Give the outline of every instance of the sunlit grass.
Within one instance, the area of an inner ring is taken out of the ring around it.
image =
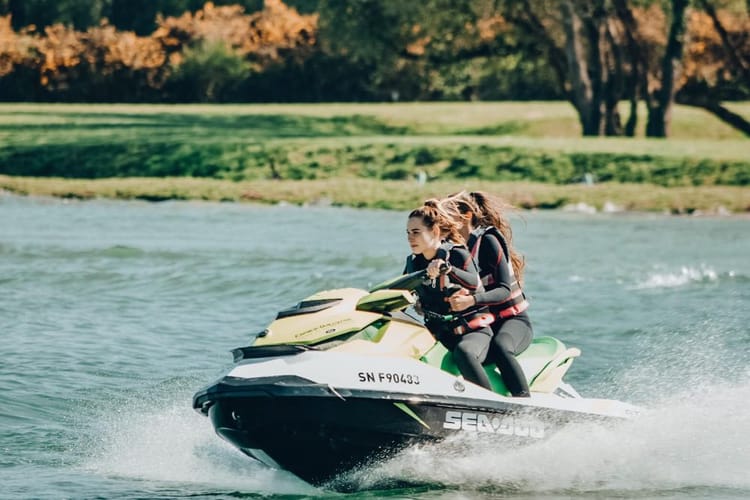
[[[87,180],[74,179],[13,177],[0,176],[0,188],[13,193],[79,199],[111,198],[116,199],[137,199],[153,201],[174,200],[193,200],[266,203],[325,204],[370,208],[405,210],[418,206],[425,199],[464,189],[479,189],[495,193],[521,208],[561,208],[582,203],[598,209],[682,213],[718,213],[750,211],[750,189],[737,187],[715,186],[669,188],[637,184],[559,185],[519,182],[509,183],[482,181],[438,181],[420,185],[413,181],[383,181],[371,179],[335,179],[300,181],[280,181],[266,180],[235,182],[222,180],[181,177],[169,178],[135,178]]]
[[[731,173],[724,178],[741,179],[750,158],[750,141],[701,109],[675,106],[671,139],[623,138],[582,138],[576,112],[567,102],[498,102],[434,103],[211,105],[67,104],[0,104],[0,152],[11,167],[20,165],[33,175],[71,176],[69,172],[113,172],[106,175],[152,175],[156,177],[89,180],[2,177],[2,185],[13,192],[82,198],[190,199],[306,203],[318,200],[344,205],[408,209],[426,196],[440,195],[461,185],[473,188],[484,186],[507,193],[518,204],[529,207],[559,207],[578,201],[602,208],[608,202],[627,209],[684,212],[725,209],[738,212],[749,211],[748,188],[717,186],[666,188],[642,184],[605,183],[590,188],[570,183],[570,179],[556,178],[562,185],[500,182],[495,167],[509,156],[518,158],[519,179],[528,180],[527,171],[553,174],[565,162],[550,162],[573,154],[575,173],[597,154],[600,172],[613,164],[618,172],[637,163],[638,168],[664,172],[671,169],[680,177],[683,167],[710,171],[703,178],[663,179],[665,185],[685,183],[711,184],[718,174]],[[457,174],[446,180],[446,166],[456,162],[475,168],[476,174]],[[418,189],[411,180],[418,169],[436,180]],[[727,104],[730,109],[750,118],[750,102]],[[273,161],[284,182],[270,180]],[[420,161],[423,150],[437,157],[433,163]],[[215,179],[162,177],[180,175],[208,175]],[[640,109],[639,134],[645,125],[646,109]],[[628,105],[622,103],[622,113],[625,118]]]
[[[0,104],[0,124],[28,125],[49,124],[89,125],[96,124],[106,127],[146,126],[160,116],[193,116],[208,119],[219,117],[272,116],[319,118],[368,117],[387,127],[406,128],[409,135],[451,135],[475,132],[511,131],[515,135],[534,137],[552,137],[579,138],[581,129],[575,110],[568,102],[454,102],[398,103],[272,104],[212,105],[74,104]],[[745,137],[704,110],[680,105],[674,107],[671,139],[710,140],[737,140]],[[750,118],[750,103],[728,103],[729,108]],[[638,135],[643,136],[646,117],[645,106],[640,106]],[[621,103],[622,120],[627,118],[628,103]],[[240,123],[236,133],[241,134],[244,126]],[[189,120],[183,125],[190,126]]]

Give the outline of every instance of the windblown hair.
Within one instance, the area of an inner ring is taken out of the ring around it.
[[[460,223],[454,218],[449,216],[440,206],[439,200],[435,199],[431,199],[425,201],[423,206],[413,210],[408,217],[419,217],[428,228],[433,229],[436,225],[439,229],[441,238],[456,244],[463,245],[467,244],[460,232]]]
[[[472,226],[477,227],[483,226],[488,227],[494,226],[503,236],[508,246],[509,257],[517,280],[522,284],[525,265],[525,258],[514,249],[512,235],[512,229],[505,213],[516,208],[491,194],[479,191],[470,192],[463,191],[451,195],[440,201],[443,211],[453,217],[455,213],[461,214],[472,213]]]

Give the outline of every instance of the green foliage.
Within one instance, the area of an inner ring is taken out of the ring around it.
[[[378,0],[322,0],[319,7],[322,47],[334,54],[345,54],[349,61],[368,64],[372,68],[368,82],[373,98],[385,100],[436,100],[559,99],[565,95],[538,38],[527,30],[511,29],[499,30],[489,37],[480,38],[477,26],[504,12],[497,2],[489,0],[424,0],[417,2],[390,2]]]
[[[246,79],[250,73],[249,65],[242,57],[235,53],[221,41],[200,43],[196,46],[188,49],[184,53],[184,59],[168,82],[177,95],[184,96],[188,101],[211,102],[221,100],[223,94],[240,85],[242,81]]]

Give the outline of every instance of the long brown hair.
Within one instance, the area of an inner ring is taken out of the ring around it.
[[[490,194],[480,191],[469,192],[461,190],[461,192],[450,195],[443,201],[453,203],[458,211],[463,214],[472,212],[472,225],[476,227],[480,226],[489,227],[494,226],[503,236],[508,246],[509,258],[517,280],[521,285],[523,281],[523,274],[525,266],[525,258],[514,249],[511,224],[505,215],[506,211],[515,210],[513,206]]]
[[[448,240],[456,244],[465,245],[465,241],[459,230],[460,226],[458,222],[444,212],[440,207],[439,201],[435,199],[425,200],[422,206],[410,212],[408,218],[419,217],[428,228],[432,229],[436,226],[439,228],[441,239]]]

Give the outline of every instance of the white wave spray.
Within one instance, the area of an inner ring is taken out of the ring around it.
[[[368,470],[355,473],[351,479],[362,488],[376,487],[394,480],[439,484],[464,491],[557,493],[652,492],[721,488],[736,488],[750,492],[750,477],[746,472],[750,464],[750,450],[747,437],[750,433],[750,384],[709,391],[690,391],[667,398],[635,420],[614,425],[588,424],[571,425],[542,443],[518,449],[504,448],[501,442],[488,441],[486,435],[470,435],[435,445],[412,447],[388,462]]]
[[[750,361],[747,350],[739,352],[720,342],[729,333],[720,325],[701,325],[699,337],[687,331],[655,331],[635,341],[633,366],[595,392],[605,397],[618,388],[618,398],[637,403],[645,409],[636,419],[605,425],[594,423],[570,425],[541,443],[521,448],[507,448],[499,441],[489,440],[486,434],[471,434],[438,444],[410,448],[389,461],[367,470],[355,472],[348,480],[360,488],[371,488],[399,481],[445,485],[452,490],[473,491],[479,497],[485,493],[562,495],[667,496],[713,497],[714,489],[731,489],[742,496],[750,493],[750,417]]]
[[[715,282],[720,278],[719,274],[712,268],[704,265],[696,267],[686,266],[682,266],[677,270],[657,270],[646,277],[646,279],[637,284],[636,288],[642,289],[659,288],[673,288],[685,286],[692,283]],[[732,278],[734,273],[729,271],[728,276]]]
[[[190,407],[190,394],[180,390],[166,390],[162,387],[132,401],[114,403],[117,407],[98,414],[91,436],[83,439],[83,469],[109,478],[153,482],[164,485],[179,485],[199,490],[239,491],[258,494],[314,495],[319,491],[290,474],[271,469],[245,456],[215,435],[209,420],[195,413]]]

